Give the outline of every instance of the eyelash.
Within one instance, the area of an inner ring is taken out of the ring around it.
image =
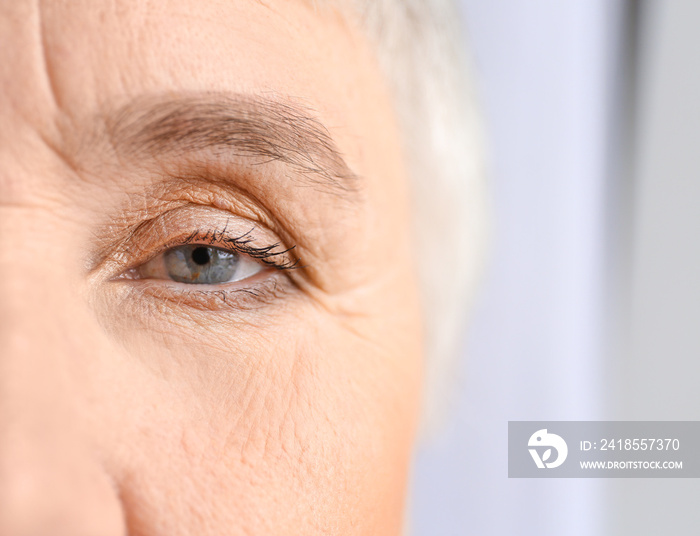
[[[179,305],[183,304],[206,310],[217,310],[225,306],[243,310],[253,309],[271,302],[280,297],[295,284],[290,277],[285,277],[286,285],[273,276],[246,286],[236,286],[234,282],[229,289],[226,284],[212,285],[189,285],[166,281],[166,285],[152,280],[131,278],[128,274],[136,268],[132,268],[123,273],[127,276],[120,278],[139,282],[141,290],[147,296],[172,302]],[[221,230],[195,231],[184,237],[168,241],[158,249],[156,254],[148,257],[139,264],[174,247],[201,244],[231,250],[250,257],[281,273],[301,268],[301,258],[289,255],[296,249],[296,245],[277,251],[282,245],[278,242],[264,246],[255,246],[254,228],[241,235],[232,235],[226,225]]]
[[[227,234],[227,229],[225,228],[220,231],[208,231],[204,233],[197,231],[177,242],[168,244],[167,247],[162,248],[161,253],[170,248],[178,246],[202,244],[232,250],[246,255],[278,270],[291,270],[300,268],[301,258],[288,258],[281,261],[276,260],[296,249],[296,245],[290,247],[281,251],[274,251],[282,246],[279,242],[266,246],[259,247],[251,245],[255,240],[252,236],[254,228],[240,236],[235,237]]]

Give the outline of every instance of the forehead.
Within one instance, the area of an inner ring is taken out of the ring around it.
[[[317,8],[302,0],[235,0],[217,1],[178,0],[153,2],[140,0],[49,2],[14,1],[0,5],[0,56],[5,67],[0,72],[3,90],[0,96],[0,114],[17,113],[48,130],[57,114],[78,122],[106,108],[127,104],[133,98],[171,92],[222,92],[292,98],[311,108],[327,127],[352,164],[362,168],[365,155],[359,138],[363,133],[380,131],[392,122],[388,97],[371,51],[360,32],[331,8]]]
[[[270,69],[288,79],[290,90],[299,82],[298,63],[317,62],[327,63],[329,43],[335,55],[351,53],[353,35],[340,16],[328,10],[320,12],[297,0],[274,0],[265,3],[252,0],[168,0],[159,2],[126,0],[100,2],[84,1],[31,2],[20,0],[2,6],[7,24],[25,27],[13,36],[42,45],[47,63],[59,62],[58,67],[94,67],[98,61],[101,67],[128,67],[130,72],[148,76],[140,79],[127,78],[119,80],[130,86],[137,82],[145,89],[154,82],[182,85],[185,72],[195,75],[198,83],[242,90],[278,82],[277,78],[269,78]],[[76,83],[99,87],[100,81],[81,77]],[[244,80],[236,75],[246,70]],[[113,76],[103,82],[115,82]]]

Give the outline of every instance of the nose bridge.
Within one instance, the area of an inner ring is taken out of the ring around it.
[[[77,226],[70,221],[64,183],[54,171],[63,165],[51,151],[57,139],[56,118],[59,107],[46,46],[40,2],[21,0],[0,2],[0,204],[0,536],[70,535],[75,536],[113,536],[126,534],[118,494],[96,453],[106,456],[108,450],[91,426],[99,417],[87,397],[100,388],[90,382],[91,343],[89,324],[80,321],[88,317],[78,298],[79,270],[70,236]]]
[[[91,434],[85,415],[89,410],[83,387],[89,382],[89,335],[81,332],[81,309],[70,258],[70,247],[61,247],[63,232],[46,207],[23,204],[4,204],[0,195],[0,535],[64,534],[124,534],[119,501],[108,476],[95,456]]]
[[[63,299],[71,292],[60,284],[64,270],[56,245],[55,227],[42,214],[46,211],[30,205],[6,205],[0,200],[0,372],[0,401],[10,397],[20,397],[24,391],[35,405],[46,403],[49,407],[42,413],[47,417],[64,406],[59,392],[69,389],[71,342],[73,338],[66,320],[70,314],[70,304]]]
[[[10,366],[23,375],[30,370],[32,375],[40,379],[44,376],[54,378],[52,385],[59,386],[66,372],[65,357],[70,345],[76,342],[70,331],[70,309],[75,306],[70,287],[69,267],[66,261],[66,248],[61,248],[63,232],[49,205],[40,201],[33,203],[18,199],[5,203],[0,192],[0,367]],[[0,378],[0,386],[5,380]]]

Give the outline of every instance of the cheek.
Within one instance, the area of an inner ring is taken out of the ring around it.
[[[418,338],[406,338],[406,320],[387,319],[380,332],[375,318],[341,319],[318,307],[308,305],[265,326],[239,326],[229,345],[218,334],[216,345],[193,339],[171,347],[166,355],[144,339],[134,347],[149,353],[151,362],[160,355],[168,361],[147,369],[140,364],[131,370],[139,379],[129,379],[132,393],[142,393],[138,403],[131,397],[130,441],[122,442],[124,457],[116,464],[122,467],[124,494],[133,518],[152,525],[156,512],[167,512],[181,519],[159,519],[158,523],[173,524],[170,534],[188,533],[182,528],[198,519],[219,525],[235,526],[242,533],[314,534],[327,532],[347,534],[394,534],[399,530],[403,514],[406,475],[418,410],[421,359]],[[174,509],[164,504],[175,499],[188,504],[187,510]],[[190,526],[191,534],[203,528]]]

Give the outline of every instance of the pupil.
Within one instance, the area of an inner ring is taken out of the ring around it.
[[[194,263],[198,265],[204,265],[210,262],[210,254],[207,247],[196,247],[192,252],[191,257]]]

